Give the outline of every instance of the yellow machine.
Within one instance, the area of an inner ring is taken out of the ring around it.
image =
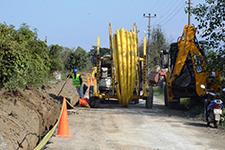
[[[100,43],[100,38],[98,38],[97,47],[97,63],[94,75],[96,77],[97,83],[96,87],[94,91],[94,99],[117,99],[121,105],[127,107],[130,102],[134,100],[136,103],[140,99],[146,100],[146,107],[151,109],[152,105],[152,101],[153,97],[152,93],[149,89],[147,78],[147,71],[148,71],[146,55],[146,38],[144,38],[143,54],[141,56],[138,50],[138,40],[137,29],[134,24],[132,31],[130,31],[123,29],[117,30],[113,35],[111,25],[110,23],[109,29],[109,34],[110,48],[106,54],[101,54]]]
[[[200,48],[195,38],[196,28],[190,25],[185,25],[182,37],[175,43],[171,44],[169,52],[169,58],[168,71],[166,77],[166,82],[164,90],[164,95],[165,105],[172,103],[179,103],[180,98],[188,98],[201,97],[205,95],[205,91],[201,88],[201,84],[206,85],[207,74],[206,67],[206,61],[204,56],[204,52]]]
[[[222,83],[221,72],[219,70],[215,69],[213,69],[217,71],[211,71],[207,79],[207,84],[206,86],[209,90],[217,93],[221,91],[222,89]]]

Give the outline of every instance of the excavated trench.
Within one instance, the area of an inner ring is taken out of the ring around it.
[[[46,90],[40,89],[39,90],[35,89],[26,89],[26,90],[14,92],[15,93],[3,91],[0,92],[0,149],[14,150],[23,149],[29,150],[33,149],[46,133],[50,129],[53,127],[57,120],[60,112],[61,102],[60,100],[53,99]]]

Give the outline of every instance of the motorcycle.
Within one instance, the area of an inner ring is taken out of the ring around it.
[[[214,127],[217,128],[218,128],[219,123],[224,120],[224,117],[222,115],[224,107],[224,103],[223,102],[218,95],[212,92],[210,92],[206,89],[205,85],[201,85],[201,88],[206,90],[206,94],[205,105],[204,109],[206,121],[207,122],[207,126],[210,126],[210,123],[213,123]],[[225,88],[221,91],[225,92]]]

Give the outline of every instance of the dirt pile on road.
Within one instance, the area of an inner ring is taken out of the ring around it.
[[[58,118],[60,110],[60,105],[61,107],[60,101],[58,101],[49,96],[48,92],[45,90],[30,89],[26,89],[26,90],[15,92],[14,93],[3,91],[0,92],[0,149],[33,149],[42,137],[49,129],[53,127]]]

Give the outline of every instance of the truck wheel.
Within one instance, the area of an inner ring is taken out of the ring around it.
[[[167,85],[164,81],[163,85],[164,97],[164,102],[165,106],[168,106],[168,100],[167,89]]]
[[[89,104],[91,108],[94,108],[96,105],[96,98],[92,97],[90,97],[89,100]]]
[[[95,108],[99,107],[100,101],[100,99],[96,97],[90,97],[89,102],[89,104],[91,108]]]
[[[135,99],[137,100],[134,100],[134,104],[139,104],[139,99]]]
[[[146,100],[146,106],[145,104],[146,108],[148,108],[152,109],[153,105],[153,88],[151,85],[149,88],[149,94]]]

